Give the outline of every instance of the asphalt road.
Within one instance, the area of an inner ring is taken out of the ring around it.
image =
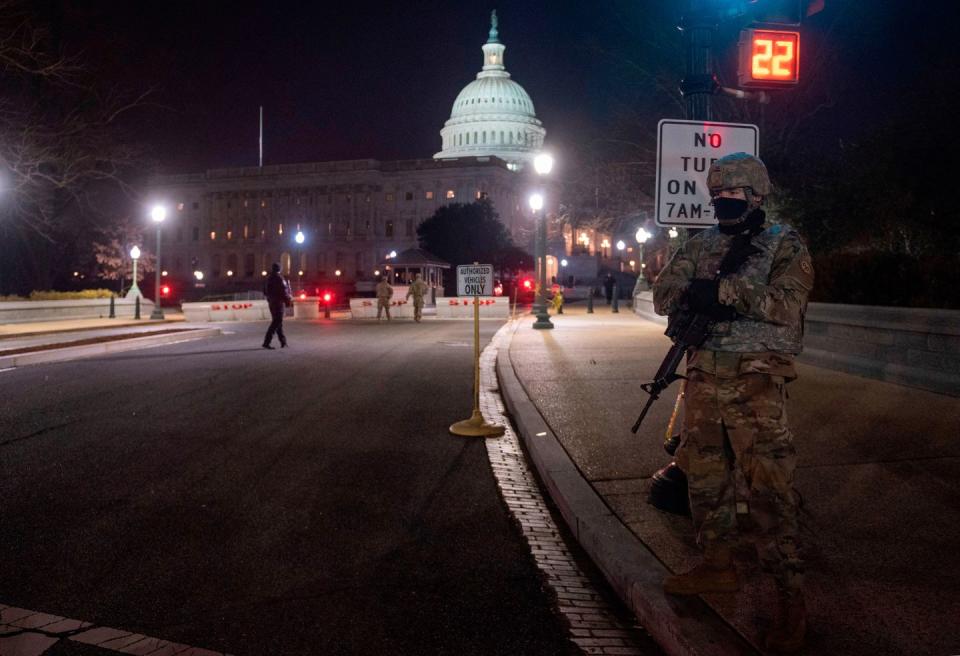
[[[266,323],[238,324],[222,337],[92,359],[0,371],[0,603],[76,618],[196,646],[239,654],[578,654],[541,586],[534,562],[499,497],[482,440],[450,437],[447,426],[471,414],[472,322],[377,323],[323,322],[287,325],[291,348],[267,352],[259,347]],[[483,321],[480,336],[485,344],[501,323]]]

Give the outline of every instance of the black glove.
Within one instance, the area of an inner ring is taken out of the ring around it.
[[[719,303],[719,280],[695,279],[690,283],[686,293],[687,304],[692,311],[699,314],[704,314],[716,320],[724,321],[733,319],[736,315],[734,308]]]

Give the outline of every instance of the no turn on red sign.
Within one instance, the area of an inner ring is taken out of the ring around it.
[[[745,152],[752,155],[758,155],[759,131],[756,125],[728,123],[663,119],[658,124],[658,145],[656,183],[656,223],[661,226],[697,228],[708,227],[716,223],[706,183],[706,175],[711,163],[722,156],[736,152]]]

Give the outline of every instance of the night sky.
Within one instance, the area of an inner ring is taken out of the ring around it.
[[[265,164],[362,158],[394,159],[428,157],[440,149],[439,131],[459,90],[473,79],[482,64],[480,46],[486,41],[490,9],[497,8],[507,70],[528,91],[547,130],[547,143],[560,150],[576,141],[601,134],[624,107],[650,91],[623,61],[639,59],[652,68],[670,65],[650,43],[680,38],[674,26],[680,2],[562,2],[500,1],[493,3],[425,1],[411,3],[213,2],[87,0],[61,3],[59,23],[63,46],[82,55],[104,84],[135,93],[151,87],[151,104],[130,115],[127,123],[165,172],[201,171],[207,168],[257,164],[258,106],[265,107]],[[949,35],[954,3],[826,0],[826,9],[808,20],[801,30],[812,39],[829,39],[841,46],[844,55],[828,80],[836,105],[816,115],[811,131],[833,141],[852,138],[891,121],[911,102],[922,101],[921,83],[931,84],[930,72],[957,71],[953,41]],[[918,28],[925,38],[910,36]]]

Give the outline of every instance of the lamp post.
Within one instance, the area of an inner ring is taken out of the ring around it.
[[[533,308],[536,320],[532,326],[536,329],[550,329],[554,327],[550,320],[546,305],[545,290],[546,283],[545,264],[545,230],[540,229],[545,223],[542,217],[538,216],[542,210],[544,201],[542,194],[534,193],[529,196],[529,204],[537,223],[536,242],[535,246],[536,256],[536,290]]]
[[[155,299],[154,308],[151,314],[151,320],[163,320],[164,316],[161,305],[160,286],[161,288],[161,226],[166,217],[166,208],[161,205],[155,205],[151,211],[151,218],[157,225],[156,258]]]
[[[668,247],[668,260],[672,259],[673,251],[673,245],[675,241],[679,235],[679,233],[676,227],[671,226],[668,231],[669,240]]]
[[[138,246],[135,245],[131,248],[129,253],[132,259],[133,264],[132,277],[132,284],[125,298],[131,298],[142,297],[142,293],[139,288],[137,282],[138,278],[137,273],[137,262],[141,255],[141,252]]]
[[[640,278],[639,285],[639,289],[646,290],[647,286],[644,269],[645,268],[644,253],[644,244],[652,235],[641,226],[637,231],[635,237],[639,245]]]
[[[298,280],[298,292],[302,290],[302,279],[303,273],[302,268],[302,246],[305,241],[305,236],[302,231],[298,230],[294,239],[298,246],[298,258],[297,262]]]
[[[544,200],[542,193],[535,193],[530,195],[529,204],[534,213],[537,228],[535,248],[535,257],[537,270],[538,288],[533,309],[536,316],[536,320],[533,325],[533,329],[550,329],[554,328],[548,313],[545,295],[546,283],[546,253],[547,241],[546,218],[543,209]],[[541,153],[534,158],[534,168],[537,174],[542,177],[550,173],[554,162],[553,157],[546,153]]]

